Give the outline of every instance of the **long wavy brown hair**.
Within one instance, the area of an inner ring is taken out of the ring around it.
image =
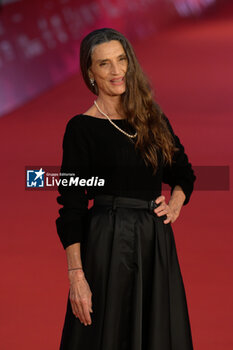
[[[119,41],[122,45],[127,56],[128,62],[128,66],[126,74],[126,90],[121,96],[122,107],[128,122],[137,132],[137,137],[135,142],[135,146],[140,152],[147,166],[151,164],[155,175],[158,165],[158,151],[162,156],[163,164],[172,164],[173,153],[179,149],[175,147],[175,142],[167,124],[166,118],[159,105],[155,102],[150,84],[137,59],[134,51],[129,41],[119,32],[110,28],[101,28],[90,33],[82,40],[80,48],[80,65],[84,81],[89,89],[98,96],[98,88],[96,84],[92,86],[89,78],[88,71],[92,64],[92,53],[95,46],[113,40]]]

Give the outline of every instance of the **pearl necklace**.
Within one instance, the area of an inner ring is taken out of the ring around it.
[[[133,135],[129,134],[120,128],[112,121],[112,119],[100,109],[96,101],[94,101],[94,103],[100,113],[106,117],[112,125],[116,128],[121,132],[127,136],[131,138],[135,138],[137,136],[137,132]]]

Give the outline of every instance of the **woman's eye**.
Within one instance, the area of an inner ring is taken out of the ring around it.
[[[100,66],[102,66],[106,65],[106,63],[100,63]]]

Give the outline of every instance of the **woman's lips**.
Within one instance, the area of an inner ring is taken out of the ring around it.
[[[122,78],[115,78],[111,80],[110,79],[111,84],[116,85],[120,85],[124,84],[124,77],[120,77]]]

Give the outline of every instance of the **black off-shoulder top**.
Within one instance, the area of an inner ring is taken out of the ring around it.
[[[152,167],[146,165],[141,155],[135,150],[134,141],[119,131],[106,119],[102,119],[87,115],[80,114],[71,118],[67,123],[63,139],[63,151],[62,164],[60,170],[62,181],[58,188],[59,195],[56,201],[63,206],[59,210],[59,216],[56,220],[57,232],[64,249],[73,243],[82,242],[85,234],[85,220],[88,209],[88,200],[99,194],[107,194],[137,198],[148,200],[156,199],[161,193],[162,183],[170,184],[171,194],[176,185],[180,185],[186,197],[183,205],[187,205],[194,187],[194,183],[196,179],[192,166],[178,137],[175,133],[167,117],[163,114],[169,129],[174,138],[179,151],[174,154],[172,166],[164,166],[159,151],[158,156],[159,166],[154,176]],[[134,134],[135,130],[127,123],[126,119],[113,119],[114,123],[130,134]],[[64,185],[64,178],[68,184],[72,175],[78,182],[73,182],[70,186]]]

